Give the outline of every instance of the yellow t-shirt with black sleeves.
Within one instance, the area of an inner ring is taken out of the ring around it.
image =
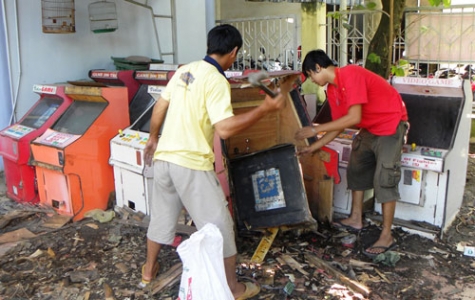
[[[164,101],[170,101],[166,117],[162,127],[162,131],[154,157],[155,160],[167,161],[190,169],[208,171],[213,170],[214,156],[213,150],[214,130],[213,125],[222,120],[233,116],[231,101],[230,85],[227,79],[211,64],[202,60],[187,64],[179,68],[165,88],[161,95]]]

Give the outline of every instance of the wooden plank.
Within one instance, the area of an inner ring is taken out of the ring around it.
[[[177,263],[165,272],[159,275],[157,278],[151,285],[152,294],[155,294],[159,292],[164,288],[169,286],[171,284],[176,283],[175,279],[182,275],[182,263]]]
[[[351,289],[361,294],[367,298],[371,292],[369,288],[363,284],[360,283],[349,278],[343,274],[335,268],[329,265],[324,261],[312,254],[306,253],[305,257],[307,261],[316,266],[322,268],[329,274],[333,276],[343,284],[347,286]]]
[[[36,212],[22,211],[11,211],[13,212],[8,212],[6,215],[0,216],[0,229],[6,227],[11,221],[15,219],[27,217],[34,214]]]
[[[271,234],[267,235],[264,235],[260,242],[251,259],[251,262],[256,263],[262,263],[276,236],[280,228],[276,227],[272,227],[274,228],[268,228],[267,230]]]
[[[331,223],[333,215],[333,179],[324,179],[319,182],[319,198],[317,210],[317,217],[318,221],[323,222],[327,222]]]
[[[5,233],[1,235],[0,236],[0,244],[14,242],[31,238],[36,237],[36,235],[31,232],[27,229],[26,228],[23,228],[10,232]]]
[[[71,221],[72,217],[71,216],[55,214],[55,215],[52,216],[46,219],[41,225],[43,227],[57,229],[62,227],[66,224]]]

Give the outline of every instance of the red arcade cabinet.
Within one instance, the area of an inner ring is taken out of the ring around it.
[[[33,85],[33,91],[39,94],[40,98],[26,114],[22,117],[20,121],[0,131],[0,153],[3,157],[5,172],[4,171],[7,190],[7,197],[18,202],[27,202],[36,203],[39,201],[35,171],[35,167],[29,164],[30,156],[30,142],[41,134],[56,121],[72,102],[72,99],[65,95],[64,90],[66,85],[62,84],[50,84],[48,85]]]
[[[129,116],[127,92],[126,87],[97,87],[71,86],[65,88],[65,93],[73,99],[73,103],[55,123],[46,132],[31,143],[31,147],[33,160],[32,164],[36,166],[40,203],[52,207],[60,214],[71,216],[74,221],[81,220],[86,212],[93,209],[107,209],[111,194],[114,190],[114,184],[113,171],[108,162],[110,151],[109,145],[111,138],[115,136],[118,130],[129,125]]]

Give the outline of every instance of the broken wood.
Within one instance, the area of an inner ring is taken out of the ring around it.
[[[376,269],[374,269],[377,274],[387,283],[391,284],[392,283],[382,272],[375,268]]]
[[[276,227],[272,227],[274,228],[268,228],[266,233],[271,233],[269,234],[265,234],[262,238],[251,259],[252,264],[253,263],[262,263],[274,240],[280,228]]]
[[[284,254],[280,256],[285,262],[285,263],[293,269],[298,271],[304,275],[308,276],[310,274],[304,270],[303,267],[303,266],[290,256],[286,254]]]
[[[22,211],[12,211],[7,214],[0,217],[0,229],[5,227],[13,220],[18,218],[22,218],[27,217],[33,214],[34,214],[34,212]]]
[[[181,276],[182,272],[182,263],[177,263],[165,272],[159,275],[157,278],[151,285],[152,294],[155,294],[159,292],[164,288],[169,286],[177,282],[176,279],[177,279]]]
[[[360,261],[358,260],[350,259],[349,263],[350,265],[350,266],[366,270],[370,271],[374,270],[374,263]]]
[[[323,269],[328,273],[350,288],[359,293],[360,293],[366,297],[371,293],[370,289],[366,286],[360,283],[349,278],[340,272],[335,268],[331,266],[316,256],[312,254],[306,253],[305,257],[307,261]]]
[[[319,200],[317,203],[318,208],[317,209],[317,217],[318,221],[326,223],[326,222],[331,223],[333,218],[333,179],[324,179],[320,181],[318,186],[319,188],[319,196],[320,194]]]
[[[47,218],[41,225],[43,227],[56,229],[60,228],[66,224],[71,221],[72,217],[71,216],[55,214],[55,215],[52,216]]]
[[[15,242],[31,238],[36,237],[36,235],[32,233],[32,232],[25,228],[23,228],[10,232],[5,233],[1,235],[0,236],[0,244],[12,242]]]

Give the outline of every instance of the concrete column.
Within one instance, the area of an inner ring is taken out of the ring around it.
[[[0,6],[0,130],[1,130],[10,125],[10,118],[12,111],[11,95],[10,86],[10,75],[8,71],[9,69],[8,63],[7,46],[8,45],[6,37],[6,21],[5,17],[4,2]],[[0,159],[0,171],[4,170],[3,159]]]
[[[317,2],[314,4],[315,9],[304,9],[309,6],[302,5],[302,13],[301,18],[302,22],[301,33],[302,48],[301,57],[302,62],[308,52],[317,49],[326,49],[326,3]],[[322,102],[325,98],[324,90],[308,80],[306,80],[302,85],[302,95],[312,94],[316,95],[317,102]]]

